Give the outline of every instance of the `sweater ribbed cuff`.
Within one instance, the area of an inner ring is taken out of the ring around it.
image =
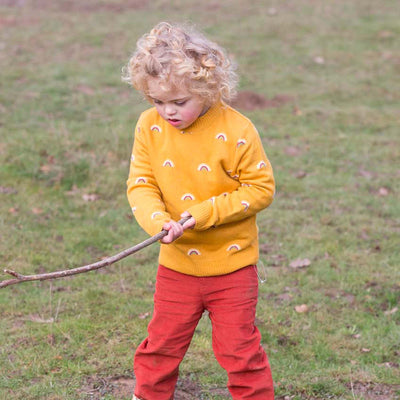
[[[193,206],[188,209],[187,211],[192,215],[196,222],[194,229],[197,230],[202,230],[210,228],[208,223],[212,212],[212,206],[211,202],[208,200]]]

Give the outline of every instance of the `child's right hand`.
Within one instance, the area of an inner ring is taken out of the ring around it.
[[[160,240],[163,244],[167,244],[171,243],[177,239],[183,234],[184,230],[183,226],[177,222],[173,220],[171,220],[163,225],[163,230],[169,231],[167,232],[169,233]]]

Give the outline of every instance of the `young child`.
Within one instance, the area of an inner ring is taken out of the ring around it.
[[[274,180],[271,166],[264,152],[258,133],[251,121],[227,105],[234,95],[236,79],[232,64],[223,49],[193,29],[161,22],[137,42],[137,48],[125,69],[125,79],[144,95],[153,107],[142,113],[137,124],[127,187],[127,195],[135,217],[142,228],[151,235],[167,229],[168,234],[161,240],[153,316],[148,328],[148,336],[137,349],[134,360],[136,383],[134,399],[159,400],[173,399],[179,366],[189,346],[198,321],[206,309],[212,324],[212,342],[215,356],[228,375],[228,387],[233,399],[270,400],[274,398],[272,377],[267,357],[260,343],[260,333],[254,324],[258,292],[258,276],[256,266],[258,259],[258,230],[256,224],[256,213],[270,205],[274,195]],[[183,216],[189,218],[183,225],[178,222]]]

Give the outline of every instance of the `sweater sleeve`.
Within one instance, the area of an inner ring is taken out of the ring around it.
[[[134,143],[131,158],[129,177],[127,181],[127,196],[134,215],[139,224],[148,234],[152,236],[160,232],[164,223],[169,221],[171,218],[165,207],[157,182],[153,174],[146,137],[150,133],[146,129],[143,123],[143,116],[141,116],[136,126]]]
[[[188,211],[196,220],[195,230],[204,230],[214,226],[229,223],[250,217],[254,215],[271,204],[273,200],[275,192],[275,184],[271,165],[264,151],[261,140],[255,127],[250,123],[242,132],[242,137],[238,139],[235,145],[232,167],[228,172],[233,179],[237,180],[239,185],[237,189],[229,193],[224,193],[202,202],[189,208]]]

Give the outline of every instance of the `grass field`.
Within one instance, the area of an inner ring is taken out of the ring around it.
[[[120,79],[121,72],[138,38],[160,20],[191,21],[233,53],[239,66],[241,98],[237,105],[257,125],[277,179],[277,195],[273,206],[259,214],[261,258],[268,281],[261,285],[257,321],[273,370],[277,399],[400,399],[400,259],[399,255],[400,103],[400,10],[397,0],[326,1],[322,0],[207,1],[123,0],[0,0],[0,266],[27,274],[51,271],[80,266],[113,254],[147,238],[132,217],[124,190],[136,118],[148,105]],[[156,244],[112,266],[73,278],[15,285],[0,290],[0,399],[130,399],[134,380],[132,368],[133,351],[144,338],[151,313],[158,251]],[[176,399],[228,399],[225,374],[212,355],[208,317],[202,319],[182,367]],[[0,272],[0,281],[10,277]]]

